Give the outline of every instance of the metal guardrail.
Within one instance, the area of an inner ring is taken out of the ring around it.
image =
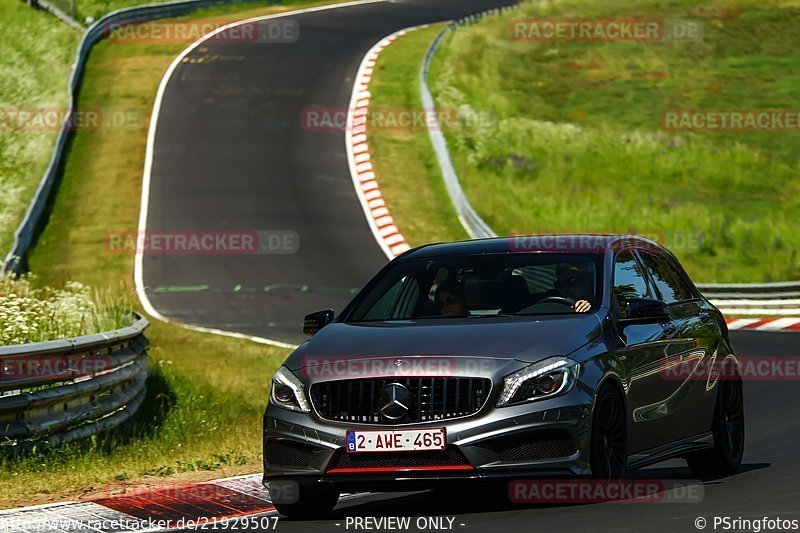
[[[452,161],[445,137],[436,118],[435,103],[428,85],[428,75],[432,59],[447,34],[466,24],[476,23],[486,16],[499,14],[516,7],[509,7],[489,10],[450,23],[436,37],[426,52],[420,74],[420,92],[423,108],[428,110],[428,131],[450,199],[455,208],[459,220],[471,238],[490,238],[498,236],[472,207],[464,192]],[[698,289],[725,313],[733,314],[788,315],[800,315],[800,281],[753,284],[697,284]]]
[[[758,283],[736,284],[718,284],[714,283],[698,284],[698,287],[706,294],[713,295],[718,298],[759,299],[790,298],[796,298],[800,297],[800,281],[794,281],[792,282]]]
[[[68,14],[58,6],[47,0],[29,0],[29,5],[35,5],[44,9],[52,14],[66,24],[79,31],[83,31],[85,28],[82,24],[75,19],[75,0],[72,0],[71,10],[71,14]]]
[[[39,443],[51,445],[68,442],[114,428],[130,418],[140,406],[146,393],[148,342],[143,333],[149,322],[145,318],[138,316],[132,327],[74,338],[21,345],[0,347],[0,450],[25,447]]]
[[[79,44],[68,84],[69,95],[68,110],[58,134],[50,160],[22,221],[15,233],[12,247],[4,259],[5,269],[16,273],[22,271],[24,259],[42,228],[52,197],[53,188],[58,178],[63,159],[65,147],[72,132],[70,126],[75,120],[77,95],[86,60],[92,47],[105,36],[115,23],[131,24],[184,15],[202,8],[228,4],[253,2],[259,0],[179,0],[172,2],[159,3],[117,10],[99,19],[86,30]]]
[[[800,282],[778,282],[774,283],[728,284],[696,284],[699,290],[726,313],[733,314],[800,316]]]
[[[471,16],[452,22],[438,34],[426,53],[420,74],[420,84],[422,107],[427,110],[429,136],[441,170],[447,191],[461,223],[472,239],[497,237],[497,235],[472,207],[463,190],[456,171],[452,162],[445,137],[436,117],[434,100],[428,86],[427,79],[431,61],[446,34],[464,23],[477,21],[487,14],[497,14],[510,8],[499,8]]]

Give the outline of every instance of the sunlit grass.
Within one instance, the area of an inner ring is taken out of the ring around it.
[[[95,290],[79,282],[67,282],[62,288],[36,287],[28,276],[17,278],[0,273],[0,345],[21,344],[73,337],[117,329],[131,325],[133,317],[133,296],[129,291]]]
[[[270,377],[286,356],[289,350],[197,332],[152,320],[146,334],[150,342],[151,376],[148,382],[148,395],[132,425],[105,436],[54,449],[39,449],[21,456],[0,458],[0,507],[60,500],[117,489],[119,485],[164,484],[191,474],[196,480],[261,471],[261,415],[268,399]],[[132,287],[133,255],[110,253],[104,242],[108,231],[136,230],[148,122],[156,90],[166,68],[186,43],[140,43],[102,42],[91,52],[78,105],[93,109],[125,109],[142,118],[141,127],[76,131],[67,153],[64,171],[48,224],[28,260],[36,277],[34,287],[62,286],[70,280],[98,288]],[[293,7],[330,3],[305,1],[235,10],[216,9],[193,15],[199,18],[213,17],[220,22],[287,10]]]
[[[392,215],[398,222],[398,227],[412,246],[435,242],[469,238],[461,226],[445,189],[427,130],[423,128],[378,128],[368,131],[368,139],[381,192]],[[372,112],[378,114],[404,112],[418,113],[423,111],[417,82],[422,58],[430,42],[441,29],[441,24],[431,27],[414,31],[403,36],[381,52],[369,88],[373,96],[370,105]]]
[[[494,121],[465,121],[460,128],[446,132],[456,168],[473,206],[498,234],[552,232],[640,232],[660,239],[677,254],[693,278],[701,282],[756,282],[800,278],[800,236],[795,227],[800,214],[800,132],[673,133],[662,129],[662,112],[667,109],[800,109],[800,8],[793,2],[705,1],[672,0],[654,5],[650,2],[565,0],[556,2],[532,2],[511,13],[457,29],[445,42],[433,63],[432,88],[439,107],[459,109],[461,116],[482,114],[494,117]],[[510,21],[530,17],[585,18],[680,18],[702,21],[706,38],[700,43],[547,42],[516,42],[509,39]]]
[[[261,458],[260,419],[267,400],[269,378],[285,355],[285,350],[266,348],[244,340],[234,340],[197,333],[154,321],[146,332],[150,342],[151,376],[148,380],[148,395],[132,424],[103,436],[51,449],[39,449],[22,456],[0,456],[0,508],[27,503],[64,500],[86,492],[105,496],[104,485],[123,481],[133,487],[138,480],[152,477],[163,478],[194,472],[205,478],[218,477],[224,472],[242,473],[259,471]]]
[[[14,113],[30,111],[34,109],[62,109],[68,102],[67,84],[68,75],[80,34],[44,11],[32,9],[23,1],[0,1],[0,65],[2,72],[0,79],[0,260],[11,247],[14,231],[23,217],[29,201],[49,160],[57,132],[53,129],[15,127]]]

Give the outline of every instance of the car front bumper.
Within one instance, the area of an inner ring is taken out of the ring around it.
[[[442,420],[402,426],[346,423],[323,420],[314,413],[300,413],[269,405],[263,418],[264,464],[264,485],[288,481],[303,485],[331,484],[346,492],[415,490],[450,483],[460,483],[471,480],[501,480],[519,477],[549,477],[582,476],[590,474],[588,454],[592,401],[591,389],[578,384],[569,393],[555,398],[509,407],[495,408],[493,398],[475,415],[459,419]],[[447,446],[446,452],[413,452],[349,453],[345,450],[346,430],[388,430],[410,428],[446,428]]]

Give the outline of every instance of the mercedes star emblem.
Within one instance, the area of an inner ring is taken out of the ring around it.
[[[390,383],[381,389],[378,398],[379,411],[382,415],[391,420],[397,420],[404,417],[408,413],[411,396],[410,392],[404,385],[397,383]]]

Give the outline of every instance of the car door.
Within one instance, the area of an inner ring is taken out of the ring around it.
[[[704,303],[688,279],[683,269],[673,257],[663,251],[646,249],[637,251],[657,298],[665,303],[675,329],[670,334],[671,340],[660,377],[673,383],[675,389],[672,396],[665,403],[673,418],[673,440],[695,436],[709,430],[714,408],[714,393],[707,388],[707,372],[720,338],[718,326],[712,315],[704,309]]]
[[[629,432],[629,452],[633,454],[656,447],[664,443],[665,435],[668,431],[665,426],[670,413],[657,411],[653,406],[658,406],[673,393],[673,383],[662,379],[659,373],[666,356],[670,350],[670,333],[674,327],[670,320],[664,323],[642,322],[629,322],[619,319],[627,319],[626,302],[632,298],[653,298],[654,294],[645,275],[642,266],[632,250],[628,249],[618,252],[614,259],[612,311],[616,318],[615,330],[623,344],[616,352],[626,372],[624,377],[630,414],[628,422]]]

